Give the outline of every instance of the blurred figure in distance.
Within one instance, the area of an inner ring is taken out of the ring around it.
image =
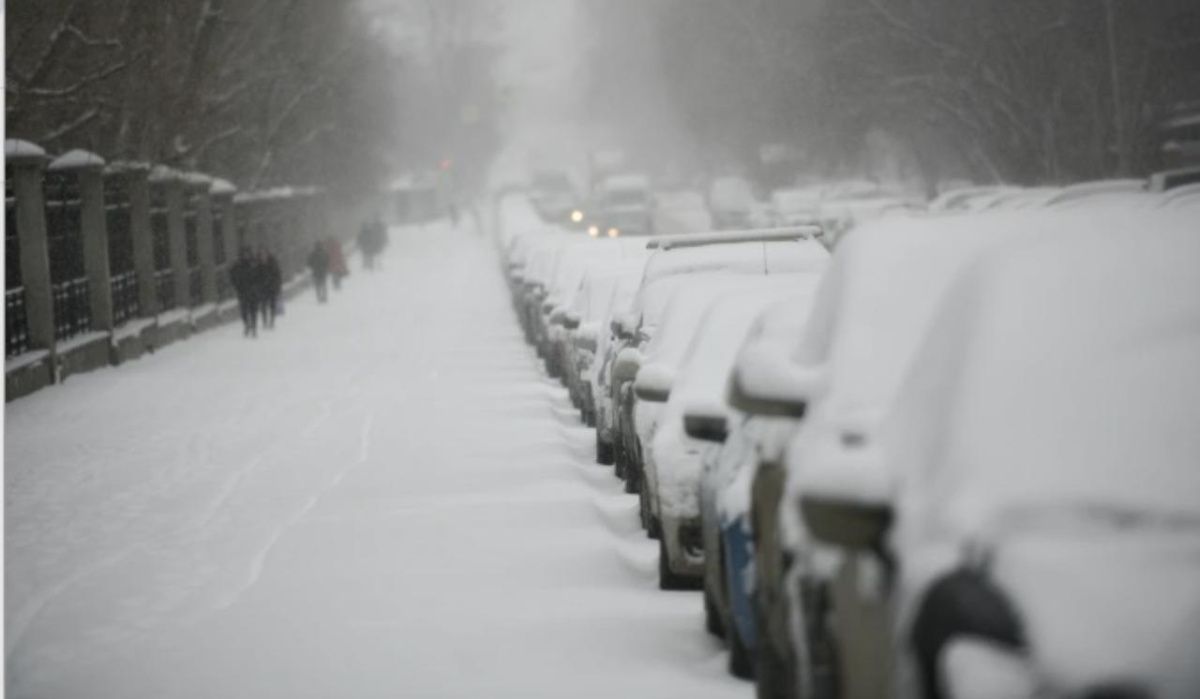
[[[275,318],[280,309],[282,285],[282,277],[280,265],[275,257],[266,246],[261,246],[257,263],[257,281],[260,287],[260,305],[263,327],[267,329],[273,329]]]
[[[244,337],[256,337],[257,331],[257,321],[260,285],[257,280],[259,276],[256,264],[249,247],[244,246],[240,249],[238,258],[231,266],[229,270],[229,279],[237,297],[240,312],[244,327]]]
[[[330,269],[330,260],[326,245],[318,240],[308,258],[308,265],[310,269],[317,298],[320,303],[326,303],[328,294],[327,281]]]

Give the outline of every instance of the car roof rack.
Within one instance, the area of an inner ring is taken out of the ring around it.
[[[728,243],[787,241],[804,240],[820,236],[822,228],[814,223],[795,226],[773,228],[710,232],[656,237],[649,240],[646,244],[647,250],[661,250],[666,251],[679,248],[696,247]]]

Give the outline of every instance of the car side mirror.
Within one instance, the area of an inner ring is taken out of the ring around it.
[[[825,394],[826,372],[824,367],[809,368],[798,365],[776,347],[760,343],[745,347],[740,354],[731,375],[728,397],[729,404],[741,412],[754,415],[796,418],[803,418],[809,402]]]
[[[629,340],[633,338],[636,331],[636,324],[632,323],[630,319],[627,315],[616,315],[611,322],[610,327],[614,336],[622,340]]]
[[[728,436],[728,418],[723,410],[690,405],[685,411],[683,417],[685,433],[690,437],[697,440],[716,443],[724,443]]]
[[[615,384],[634,380],[638,374],[641,366],[642,356],[640,352],[634,348],[626,347],[619,352],[614,361],[612,372],[612,382]]]
[[[853,551],[883,551],[884,538],[893,520],[894,482],[884,466],[877,450],[870,447],[850,447],[838,446],[835,453],[816,459],[798,474],[801,516],[809,531],[819,540]]]
[[[668,367],[662,364],[652,364],[641,368],[637,373],[633,388],[635,396],[641,400],[650,402],[663,403],[669,399],[674,378],[674,372]]]

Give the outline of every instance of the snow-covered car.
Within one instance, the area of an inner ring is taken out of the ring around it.
[[[539,348],[546,363],[547,373],[553,378],[564,378],[566,369],[564,362],[569,347],[566,323],[569,309],[587,271],[625,260],[643,261],[648,256],[644,245],[637,240],[573,238],[576,243],[560,247],[551,272],[545,285],[545,294],[536,317],[536,324],[540,331],[541,344]]]
[[[599,186],[596,193],[596,210],[593,214],[599,229],[599,235],[606,237],[631,236],[646,236],[654,233],[652,216],[653,200],[649,179],[645,175],[635,174],[621,174],[606,178]]]
[[[713,219],[703,196],[698,192],[686,190],[661,192],[656,195],[652,218],[652,229],[655,235],[673,235],[711,231],[714,227]]]
[[[726,412],[724,397],[729,371],[741,342],[762,310],[782,297],[802,290],[810,294],[817,281],[816,275],[797,275],[791,280],[751,280],[722,295],[707,308],[691,334],[685,352],[674,367],[664,362],[645,365],[633,388],[647,407],[663,397],[657,426],[647,436],[646,491],[660,524],[659,555],[659,584],[662,589],[686,589],[702,586],[705,559],[700,516],[700,482],[703,454],[709,444],[686,431],[685,414],[711,419]]]
[[[815,224],[819,221],[819,206],[823,189],[822,185],[812,185],[800,188],[777,189],[771,192],[769,202],[774,218],[774,225],[792,225]]]
[[[979,186],[968,186],[945,191],[929,202],[927,209],[932,213],[959,212],[975,210],[978,206],[978,202],[1007,192],[1015,191],[1019,188],[1005,185],[983,185]]]
[[[799,342],[787,353],[772,352],[766,347],[749,347],[739,358],[731,385],[731,403],[748,413],[792,418],[791,429],[760,445],[760,459],[753,472],[749,523],[756,545],[748,565],[753,565],[753,600],[758,620],[756,654],[758,681],[768,695],[791,696],[799,688],[821,684],[830,676],[832,657],[823,638],[796,640],[805,612],[800,603],[822,605],[822,578],[796,526],[780,526],[780,519],[795,515],[782,505],[787,478],[804,464],[804,450],[795,446],[834,438],[856,439],[856,426],[886,408],[948,284],[978,255],[1022,234],[1036,213],[1001,212],[984,215],[972,214],[894,218],[864,225],[837,248]],[[873,676],[844,678],[843,688],[870,693]],[[806,586],[803,591],[787,582],[800,572]],[[780,451],[794,435],[785,460]]]
[[[780,418],[748,415],[735,411],[725,400],[726,377],[722,377],[715,405],[685,403],[684,423],[688,434],[695,438],[719,443],[719,447],[706,452],[701,474],[699,494],[704,561],[704,600],[706,627],[712,632],[725,638],[730,650],[729,666],[732,673],[741,677],[752,677],[756,628],[748,589],[747,562],[751,560],[753,544],[748,523],[751,478],[757,458],[759,442],[766,438],[766,432],[779,427]],[[774,303],[759,316],[747,336],[744,345],[765,344],[785,351],[795,345],[807,319],[813,296],[811,289]]]
[[[630,417],[631,433],[626,434],[630,448],[637,456],[633,461],[633,477],[639,486],[644,524],[655,536],[662,532],[662,517],[658,473],[655,465],[653,444],[660,417],[670,392],[670,387],[697,338],[697,329],[707,322],[707,314],[713,304],[727,297],[755,292],[776,296],[815,282],[816,274],[784,274],[765,276],[718,272],[684,276],[686,281],[676,289],[664,311],[661,325],[640,348],[640,366],[623,410]],[[664,585],[683,576],[677,571],[686,567],[675,556]],[[747,328],[753,317],[745,321]]]
[[[1146,182],[1140,179],[1128,178],[1118,179],[1100,180],[1083,182],[1067,186],[1060,189],[1045,201],[1045,206],[1059,208],[1096,197],[1124,193],[1144,192],[1146,188]]]
[[[891,409],[860,439],[824,443],[825,457],[805,464],[792,490],[810,534],[846,553],[832,592],[831,618],[860,620],[833,623],[847,676],[884,675],[894,665],[897,697],[1147,697],[1181,699],[1200,696],[1200,429],[1200,241],[1193,219],[1177,211],[1136,211],[1030,222],[1031,235],[982,258],[947,293]]]
[[[1200,205],[1200,184],[1189,184],[1170,190],[1163,195],[1161,204],[1162,208],[1179,209],[1186,208],[1193,209]]]
[[[569,392],[581,411],[581,417],[587,426],[596,427],[595,384],[598,352],[602,357],[603,345],[609,337],[607,330],[613,307],[627,303],[631,299],[644,268],[644,259],[640,256],[602,261],[593,265],[585,272],[570,308],[562,316],[567,338],[564,347],[565,378]],[[601,463],[609,463],[612,457],[597,451]]]
[[[618,474],[627,479],[627,488],[632,492],[639,490],[640,456],[633,425],[631,383],[641,364],[640,346],[652,338],[662,320],[665,307],[681,277],[708,272],[730,272],[747,275],[763,275],[815,272],[823,270],[829,254],[814,238],[817,228],[804,226],[763,231],[742,231],[655,238],[646,244],[653,251],[646,264],[641,283],[628,308],[614,315],[611,325],[614,341],[610,343],[599,378],[610,397],[605,407],[612,414],[597,418],[612,426],[615,462]]]
[[[708,197],[708,206],[712,216],[713,227],[720,230],[744,229],[754,225],[750,220],[751,209],[755,201],[753,189],[748,181],[739,177],[720,177],[713,180],[709,188]],[[770,225],[765,219],[762,225]]]
[[[578,205],[578,196],[574,186],[566,173],[554,170],[534,172],[530,189],[530,199],[538,213],[545,221],[562,224],[568,223],[570,214]]]

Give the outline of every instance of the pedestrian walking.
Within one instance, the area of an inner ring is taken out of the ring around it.
[[[339,290],[342,279],[347,276],[349,272],[347,266],[340,241],[333,238],[329,238],[326,245],[328,260],[328,271],[332,278],[334,290]]]
[[[264,246],[260,248],[256,268],[260,297],[260,305],[263,327],[267,329],[273,329],[276,316],[279,311],[282,287],[282,274],[278,259]]]
[[[364,264],[368,269],[376,268],[379,264],[379,257],[386,246],[387,240],[387,228],[377,212],[371,220],[364,223],[360,236],[360,246],[363,250]]]
[[[308,265],[312,274],[313,282],[318,301],[322,303],[326,303],[328,294],[327,281],[330,269],[330,260],[326,246],[321,242],[317,242],[308,258]]]
[[[363,223],[358,236],[358,245],[362,255],[364,269],[369,270],[374,269],[374,264],[375,258],[379,251],[379,247],[378,234],[376,229],[374,220],[368,220]]]
[[[244,337],[257,337],[257,321],[259,297],[259,285],[257,281],[257,266],[253,258],[249,247],[241,247],[238,258],[231,266],[229,270],[229,280],[234,289],[238,301],[240,314],[244,325]]]

